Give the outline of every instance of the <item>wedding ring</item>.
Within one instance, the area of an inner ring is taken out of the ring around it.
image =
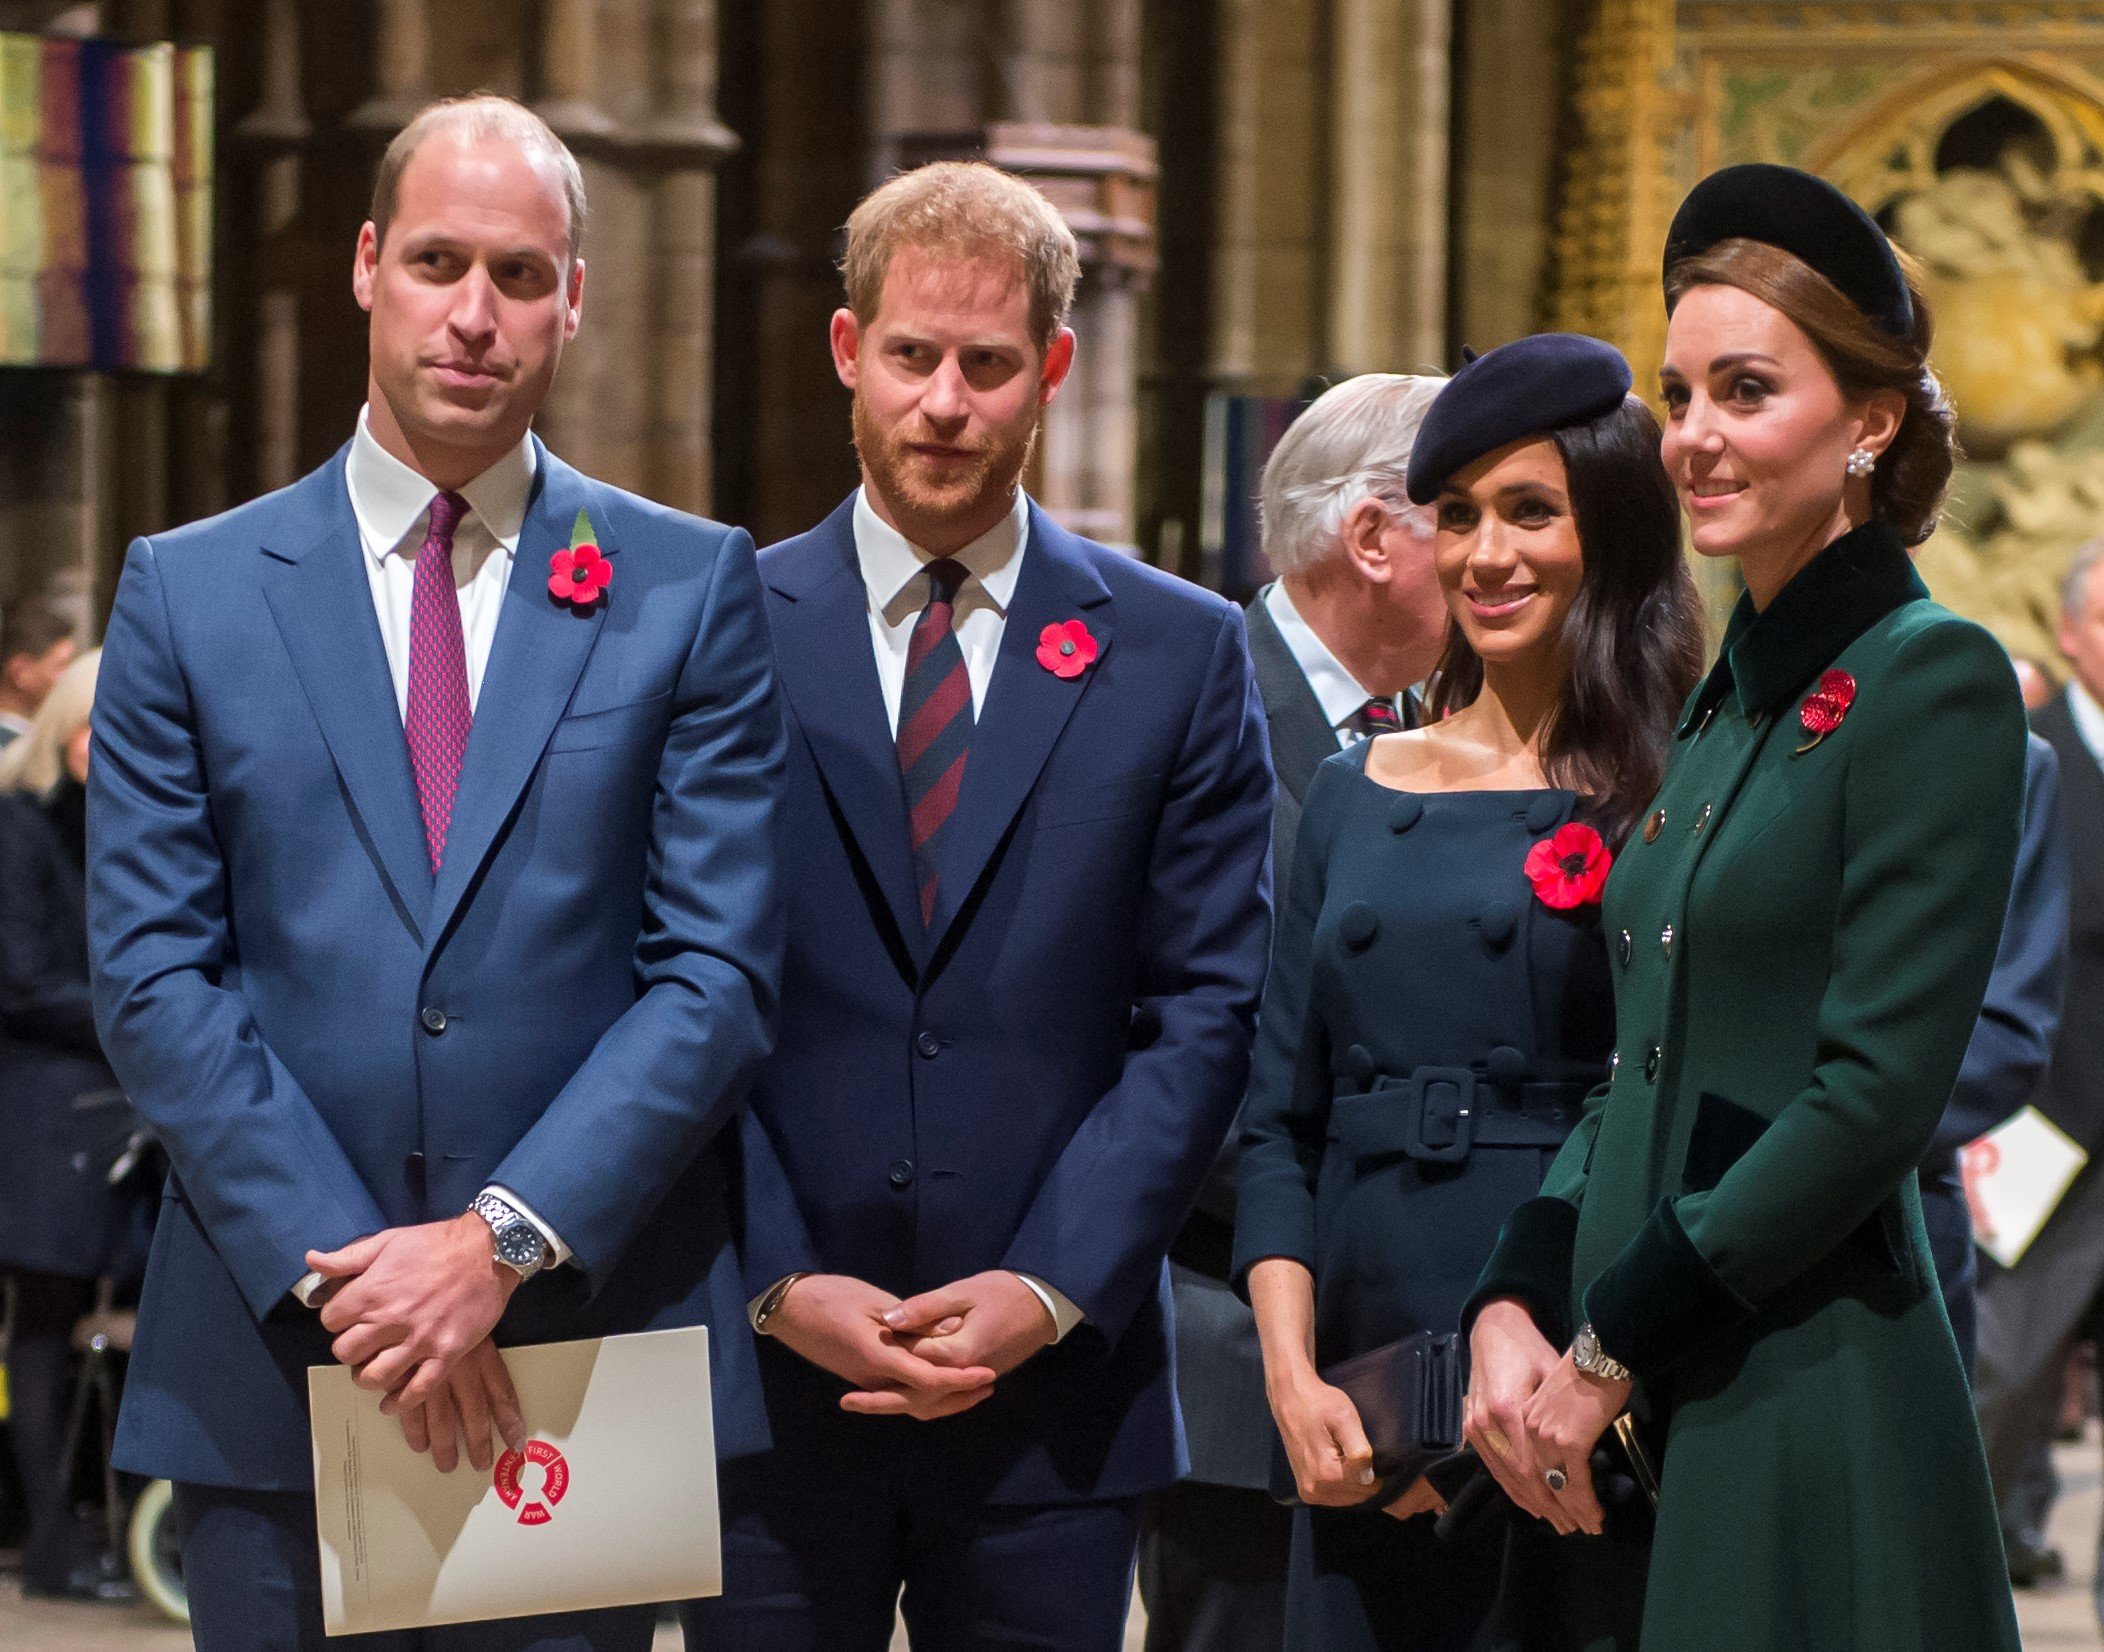
[[[1568,1483],[1568,1476],[1562,1468],[1552,1467],[1545,1472],[1545,1479],[1551,1491],[1557,1493],[1564,1491]]]

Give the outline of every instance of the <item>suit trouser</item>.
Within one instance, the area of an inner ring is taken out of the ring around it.
[[[753,1467],[727,1466],[724,1475],[724,1596],[686,1604],[683,1615],[689,1652],[887,1652],[896,1614],[903,1616],[914,1652],[976,1652],[1018,1647],[1040,1652],[1121,1652],[1132,1587],[1136,1526],[1134,1500],[1031,1506],[990,1505],[961,1494],[952,1481],[901,1462],[879,1471],[845,1464],[824,1475],[795,1474],[765,1460]]]
[[[1183,1482],[1145,1500],[1138,1562],[1140,1590],[1147,1612],[1146,1652],[1281,1652],[1284,1643],[1287,1566],[1294,1512],[1261,1490]]]
[[[323,1629],[314,1500],[312,1494],[245,1491],[177,1484],[174,1504],[196,1652],[649,1652],[655,1629],[654,1609],[639,1607],[444,1626],[440,1628],[327,1638]]]

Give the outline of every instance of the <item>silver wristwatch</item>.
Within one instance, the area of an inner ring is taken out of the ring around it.
[[[1588,1322],[1579,1326],[1572,1347],[1573,1364],[1578,1371],[1614,1382],[1633,1382],[1633,1373],[1625,1366],[1611,1358],[1601,1346],[1592,1325]]]
[[[539,1230],[511,1205],[496,1194],[485,1190],[472,1199],[469,1209],[491,1227],[495,1259],[517,1273],[523,1282],[550,1264],[549,1244]]]

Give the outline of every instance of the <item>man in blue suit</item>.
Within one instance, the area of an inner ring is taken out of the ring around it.
[[[351,444],[307,479],[219,518],[132,545],[107,636],[91,765],[89,877],[98,1023],[111,1064],[172,1155],[120,1426],[122,1467],[172,1479],[200,1652],[322,1647],[304,1370],[334,1358],[352,1366],[442,1467],[491,1464],[493,1429],[517,1445],[526,1428],[495,1345],[712,1323],[717,1442],[726,1455],[762,1448],[766,1429],[730,1229],[733,1123],[775,1016],[781,947],[772,837],[784,742],[750,540],[586,479],[528,432],[580,315],[584,198],[575,160],[538,118],[506,100],[479,97],[426,110],[388,149],[354,264],[354,292],[371,317],[369,401]],[[373,1637],[374,1647],[642,1651],[653,1620],[642,1607]]]
[[[1101,1652],[1122,1646],[1141,1494],[1171,1484],[1186,1459],[1174,1397],[1165,1256],[1236,1111],[1266,958],[1271,777],[1241,613],[1228,603],[1060,529],[1018,485],[1035,428],[1074,358],[1065,316],[1077,269],[1072,234],[1036,190],[985,165],[943,163],[892,179],[851,217],[833,360],[853,396],[862,488],[814,531],[768,550],[760,562],[792,733],[783,822],[789,932],[780,1045],[758,1080],[745,1130],[745,1246],[774,1450],[726,1474],[725,1598],[688,1609],[694,1643],[754,1652],[882,1652],[899,1608],[919,1652],[1010,1646]]]

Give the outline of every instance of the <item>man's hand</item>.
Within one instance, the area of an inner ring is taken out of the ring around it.
[[[389,1413],[428,1403],[457,1361],[488,1338],[520,1281],[516,1272],[495,1260],[489,1225],[473,1212],[446,1221],[383,1231],[331,1253],[308,1252],[307,1265],[325,1278],[343,1281],[320,1310],[321,1324],[336,1336],[331,1353],[352,1370],[358,1385],[388,1394],[381,1407]]]
[[[398,1417],[410,1447],[420,1453],[428,1450],[440,1471],[451,1474],[458,1464],[460,1441],[465,1440],[467,1458],[477,1471],[488,1473],[494,1462],[492,1432],[510,1449],[523,1450],[527,1437],[522,1411],[502,1356],[491,1341],[485,1338],[454,1364],[423,1405],[401,1408]]]
[[[890,1328],[886,1317],[901,1305],[893,1294],[848,1276],[816,1274],[797,1280],[779,1304],[768,1332],[799,1356],[852,1384],[853,1390],[840,1401],[844,1410],[871,1415],[906,1415],[925,1420],[955,1414],[979,1403],[992,1394],[996,1371],[981,1365],[929,1361]]]
[[[983,1367],[1002,1377],[1056,1340],[1057,1328],[1041,1299],[1014,1272],[992,1269],[897,1304],[882,1316],[886,1327],[907,1340],[916,1355],[935,1364],[954,1368]]]

